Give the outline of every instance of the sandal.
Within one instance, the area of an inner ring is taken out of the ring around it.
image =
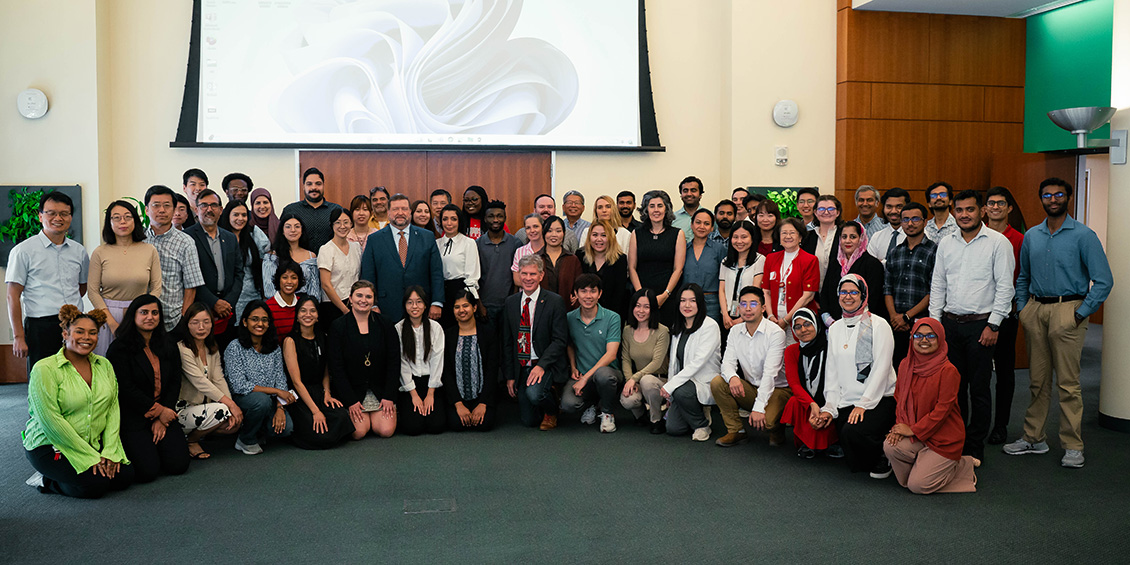
[[[189,443],[188,448],[190,458],[199,460],[208,459],[211,455],[203,450],[199,443]]]

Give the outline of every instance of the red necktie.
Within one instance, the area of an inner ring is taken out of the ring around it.
[[[529,305],[531,298],[525,297],[523,305],[519,325],[518,352],[518,356],[521,366],[526,367],[531,366],[531,353],[532,349],[531,334],[531,319]]]

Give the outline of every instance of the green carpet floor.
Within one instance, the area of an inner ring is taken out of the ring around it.
[[[1050,454],[1009,457],[991,448],[980,471],[977,494],[916,496],[899,487],[893,477],[882,482],[849,473],[840,461],[797,459],[792,448],[770,448],[762,435],[750,444],[728,449],[683,438],[652,436],[621,415],[621,430],[609,435],[567,419],[552,433],[521,428],[511,407],[501,428],[487,434],[453,434],[416,438],[367,439],[324,452],[306,452],[280,442],[267,445],[265,454],[249,458],[230,448],[230,441],[205,443],[214,458],[193,463],[189,472],[89,502],[42,494],[22,483],[32,472],[18,439],[27,415],[25,385],[0,386],[0,563],[148,562],[195,563],[375,562],[380,563],[646,562],[1037,563],[1128,562],[1129,437],[1097,426],[1100,327],[1092,326],[1084,355],[1086,468],[1063,470],[1055,432]],[[1027,397],[1027,371],[1019,371],[1010,436],[1017,437]],[[1058,414],[1053,413],[1048,429],[1057,430]],[[720,418],[715,417],[715,439],[722,433]],[[447,511],[407,514],[406,509]]]

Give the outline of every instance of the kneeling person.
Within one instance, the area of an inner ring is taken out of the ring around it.
[[[598,303],[602,292],[602,281],[597,274],[587,273],[579,276],[574,283],[574,287],[579,307],[566,315],[569,328],[570,344],[567,351],[571,369],[571,380],[562,390],[561,411],[572,414],[589,404],[581,418],[582,423],[591,424],[596,420],[597,407],[593,403],[598,401],[601,414],[600,431],[605,433],[614,432],[616,428],[613,413],[624,378],[619,368],[619,349],[621,337],[621,320],[618,314],[603,307]]]
[[[791,394],[783,365],[786,336],[780,327],[765,318],[764,291],[756,287],[745,287],[739,293],[738,312],[743,323],[733,326],[729,331],[726,351],[721,365],[722,375],[714,378],[711,383],[712,393],[722,415],[728,433],[716,441],[717,445],[727,447],[743,443],[748,439],[738,409],[750,410],[749,422],[752,429],[769,431],[771,446],[781,445],[784,439],[784,429],[780,422],[782,412]],[[739,364],[744,374],[744,379],[738,375]]]

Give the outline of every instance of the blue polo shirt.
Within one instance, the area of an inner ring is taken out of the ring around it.
[[[619,343],[621,339],[621,320],[618,314],[598,305],[597,314],[591,322],[586,324],[582,321],[581,308],[577,308],[567,314],[567,322],[569,327],[570,339],[574,348],[577,368],[582,374],[588,372],[606,353],[608,343]],[[609,366],[619,371],[619,355]]]

